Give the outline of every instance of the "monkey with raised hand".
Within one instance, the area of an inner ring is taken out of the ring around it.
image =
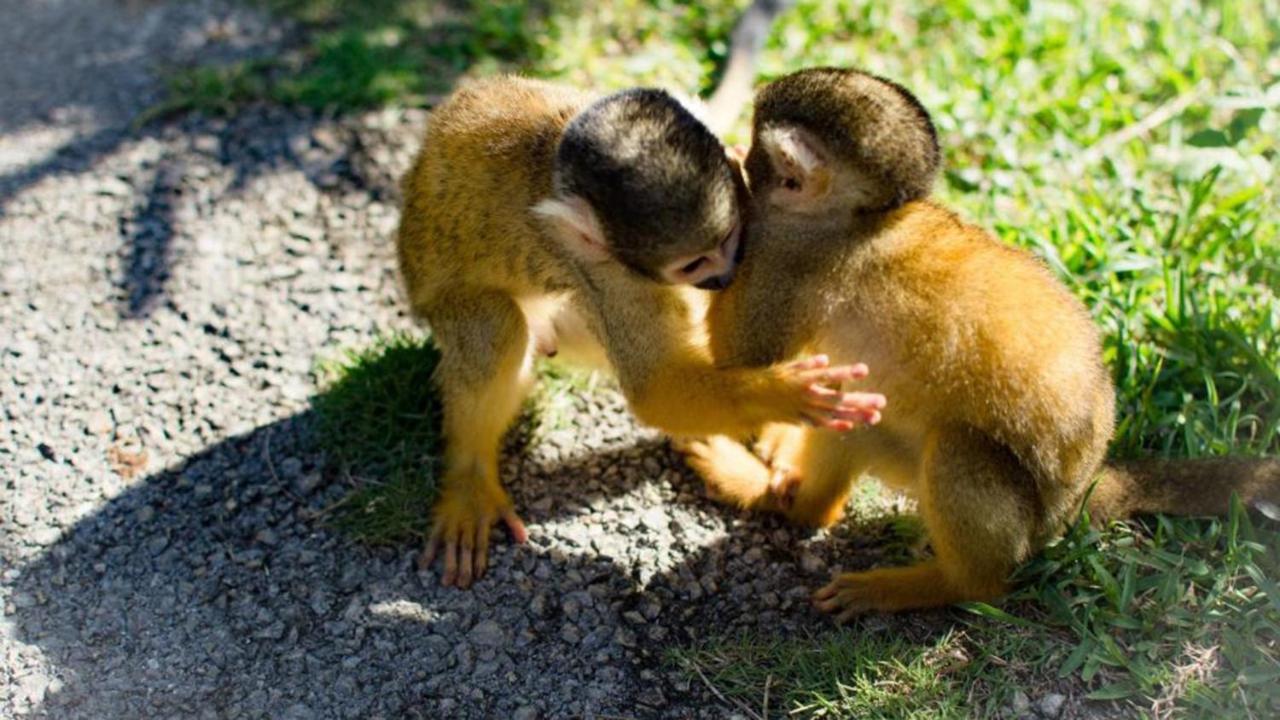
[[[768,466],[735,440],[717,436],[687,444],[688,459],[717,494],[740,505],[782,512],[797,522],[824,526],[838,519],[852,482],[866,472],[917,498],[935,556],[912,566],[840,574],[814,595],[818,606],[844,620],[866,611],[894,611],[994,598],[1006,592],[1011,572],[1061,530],[1085,500],[1094,520],[1123,518],[1135,513],[1213,514],[1226,512],[1232,493],[1258,505],[1280,503],[1280,459],[1223,458],[1175,461],[1103,462],[1114,427],[1114,389],[1101,357],[1099,334],[1082,304],[1031,254],[1003,245],[979,228],[925,200],[940,163],[934,130],[926,111],[908,91],[893,83],[858,71],[824,68],[797,72],[773,82],[757,94],[752,145],[745,166],[753,196],[745,252],[736,283],[715,297],[708,317],[715,361],[724,366],[762,366],[806,353],[827,353],[834,363],[862,359],[876,369],[876,387],[890,401],[878,425],[847,434],[772,426],[765,434],[775,464],[791,469],[792,482],[777,483]]]

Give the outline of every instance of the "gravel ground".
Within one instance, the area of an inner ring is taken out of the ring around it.
[[[308,406],[315,359],[411,324],[402,313],[390,242],[397,215],[394,182],[415,149],[424,114],[392,110],[336,120],[265,107],[226,122],[195,118],[132,133],[126,121],[156,94],[155,69],[198,53],[266,52],[280,34],[260,19],[211,2],[157,5],[84,0],[34,4],[11,0],[0,13],[17,20],[0,33],[0,317],[0,609],[0,714],[58,717],[726,717],[730,712],[662,661],[668,647],[747,627],[775,633],[826,626],[805,600],[842,557],[850,568],[875,562],[874,539],[853,535],[808,537],[771,521],[743,517],[708,503],[654,432],[636,427],[618,396],[605,390],[579,399],[566,429],[511,441],[503,472],[531,530],[528,546],[497,545],[490,573],[470,593],[440,587],[434,575],[414,570],[415,548],[362,546],[325,527],[321,512],[350,489],[326,465]],[[870,620],[865,632],[904,632],[921,620]]]
[[[513,439],[504,472],[534,538],[527,547],[498,546],[490,574],[470,593],[439,587],[434,575],[414,571],[415,547],[369,548],[327,529],[317,515],[349,489],[327,469],[308,408],[314,358],[366,342],[378,331],[412,327],[401,313],[390,239],[396,218],[391,179],[407,163],[424,116],[419,113],[381,113],[334,122],[263,109],[229,122],[190,121],[120,142],[81,170],[55,171],[4,201],[1,389],[5,411],[0,460],[6,477],[3,503],[5,704],[55,717],[346,717],[449,716],[688,715],[681,701],[702,697],[660,662],[669,644],[740,624],[766,628],[819,623],[805,606],[806,589],[825,577],[829,543],[808,552],[793,530],[738,519],[705,501],[654,433],[635,426],[618,396],[605,390],[578,400],[566,429]]]

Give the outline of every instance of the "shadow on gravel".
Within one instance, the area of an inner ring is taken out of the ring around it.
[[[76,129],[69,140],[0,174],[0,215],[24,189],[55,176],[87,176],[103,184],[103,194],[127,193],[138,199],[134,212],[121,223],[123,270],[118,280],[121,318],[144,319],[165,299],[165,287],[182,255],[177,239],[183,228],[173,211],[182,193],[185,168],[164,157],[153,166],[147,159],[117,178],[102,174],[102,161],[143,140],[174,140],[219,127],[213,157],[237,176],[228,193],[241,192],[258,174],[282,167],[303,167],[319,186],[329,188],[351,178],[351,158],[367,150],[346,133],[332,133],[334,110],[375,106],[398,99],[384,88],[393,79],[425,73],[420,65],[405,66],[406,58],[436,58],[425,71],[434,87],[446,90],[476,62],[494,61],[521,64],[534,49],[529,28],[492,25],[505,17],[487,9],[488,3],[463,3],[442,14],[436,3],[335,3],[306,0],[276,0],[268,5],[304,20],[286,40],[279,28],[289,21],[268,20],[221,1],[174,3],[145,0],[71,0],[57,4],[15,3],[6,10],[0,44],[11,51],[0,54],[0,138],[34,128],[65,127]],[[247,59],[277,56],[287,51],[302,54],[315,66],[304,64],[294,109],[286,112],[269,105],[276,97],[221,97],[231,90],[216,83],[183,90],[190,98],[165,97],[161,77],[184,66],[215,70]],[[169,107],[232,114],[228,119],[211,121],[196,114],[174,123],[137,128],[131,124],[162,100]],[[394,30],[408,39],[396,46],[406,56],[383,57],[370,41]],[[301,156],[311,154],[316,130],[332,141],[323,149],[338,157],[323,168]],[[394,192],[394,180],[372,186],[373,193]],[[333,37],[358,43],[331,48]]]
[[[0,214],[6,213],[15,197],[31,186],[55,176],[86,176],[101,184],[104,195],[125,192],[142,198],[132,216],[120,223],[124,271],[118,281],[122,294],[121,317],[145,318],[161,298],[175,258],[172,194],[180,191],[179,169],[162,162],[149,176],[147,167],[130,167],[129,177],[102,176],[101,163],[130,143],[173,136],[173,129],[151,128],[140,130],[129,125],[138,114],[164,94],[157,75],[173,67],[194,62],[223,63],[275,52],[279,39],[255,16],[228,2],[161,2],[149,0],[68,0],[56,3],[6,3],[0,41],[0,97],[5,97],[0,117],[0,139],[10,136],[19,155],[24,133],[49,129],[72,132],[66,141],[0,175]]]
[[[797,541],[803,535],[770,519],[740,522],[725,541],[677,554],[672,567],[615,558],[586,536],[573,554],[549,547],[536,526],[596,512],[604,499],[634,491],[655,480],[630,478],[612,466],[653,455],[671,467],[672,456],[657,442],[627,446],[544,469],[525,468],[521,456],[506,458],[519,469],[509,486],[534,530],[529,545],[498,544],[491,571],[471,593],[439,587],[434,574],[415,571],[417,545],[369,546],[353,542],[325,525],[325,511],[352,490],[325,468],[324,450],[316,445],[314,414],[305,412],[215,445],[179,465],[150,476],[82,521],[14,578],[12,623],[20,641],[39,647],[61,682],[48,691],[39,712],[55,717],[435,717],[460,695],[472,716],[509,716],[524,703],[538,701],[556,717],[577,700],[602,708],[631,708],[635,717],[658,717],[670,702],[704,703],[701,689],[667,671],[664,656],[672,646],[742,628],[774,633],[827,627],[805,602],[809,589],[826,578],[827,568],[803,569]],[[876,540],[838,536],[819,552],[849,557]],[[686,472],[673,490],[701,505]],[[536,503],[536,485],[548,487],[552,502]]]
[[[88,132],[80,131],[46,157],[0,176],[0,213],[17,193],[51,175],[90,172],[102,157],[115,151],[122,143],[137,135],[127,126],[139,111],[160,98],[156,74],[167,64],[191,63],[198,57],[201,62],[224,62],[266,54],[277,46],[274,38],[247,14],[236,9],[233,4],[213,1],[176,3],[150,0],[66,0],[55,3],[6,3],[0,42],[7,52],[0,54],[0,95],[6,99],[0,115],[0,136],[49,125],[92,126],[100,129]]]
[[[156,301],[160,298],[171,271],[174,236],[173,206],[167,195],[172,191],[176,179],[170,166],[166,164],[158,169],[150,186],[147,190],[144,205],[131,220],[134,229],[129,233],[122,283],[124,295],[122,315],[129,318],[140,318],[149,315]]]
[[[446,682],[451,689],[514,642],[519,653],[547,665],[520,669],[530,698],[562,691],[543,684],[562,682],[553,665],[560,627],[522,621],[502,627],[498,638],[471,631],[473,651],[458,655],[453,648],[474,624],[504,608],[528,608],[542,588],[527,579],[543,554],[535,543],[500,555],[502,564],[529,568],[522,583],[481,586],[482,596],[439,587],[432,576],[414,572],[415,547],[370,547],[354,543],[325,527],[321,516],[350,489],[321,471],[322,457],[313,442],[313,415],[298,415],[208,448],[181,465],[150,476],[85,519],[40,557],[23,568],[13,587],[17,613],[10,617],[21,640],[39,647],[60,673],[61,689],[49,693],[41,710],[54,717],[347,717],[428,715],[422,707]],[[635,585],[603,559],[560,557],[556,573],[577,573],[624,595]],[[494,610],[475,608],[479,596]],[[580,497],[565,509],[590,502]]]
[[[389,144],[402,141],[410,129],[402,114],[366,121],[337,121],[312,111],[259,107],[227,120],[211,120],[194,116],[172,125],[150,129],[135,139],[156,139],[164,149],[157,158],[139,150],[136,168],[127,176],[98,178],[104,193],[124,193],[136,199],[132,209],[120,222],[120,275],[116,279],[118,312],[123,319],[145,319],[166,301],[168,283],[189,250],[198,242],[219,242],[216,236],[197,238],[185,225],[201,226],[216,204],[234,200],[250,200],[260,203],[288,203],[292,198],[252,197],[257,177],[299,171],[318,190],[327,194],[358,193],[378,202],[398,202],[398,179],[386,160]],[[300,217],[287,232],[309,238],[320,237],[326,230],[324,217]],[[225,187],[210,195],[209,176],[231,176]]]

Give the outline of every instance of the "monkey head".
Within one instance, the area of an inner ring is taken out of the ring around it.
[[[834,211],[879,212],[928,196],[939,169],[940,155],[935,129],[926,110],[910,92],[894,82],[852,69],[812,68],[787,75],[767,85],[756,96],[752,146],[745,163],[754,201],[768,207],[804,214]]]
[[[709,290],[728,286],[741,255],[742,215],[746,192],[740,169],[716,137],[688,108],[666,91],[640,88],[618,92],[600,99],[579,113],[566,127],[556,151],[553,196],[533,208],[574,255],[587,262],[615,261],[650,280],[671,284],[692,284]]]

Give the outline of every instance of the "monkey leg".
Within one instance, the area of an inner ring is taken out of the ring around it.
[[[769,466],[740,442],[724,435],[676,442],[676,446],[685,456],[686,461],[703,479],[713,498],[745,508],[783,513],[794,522],[818,527],[830,525],[838,519],[853,480],[860,474],[864,466],[835,433],[800,428],[800,434],[791,433],[786,425],[771,425],[764,437],[779,452],[787,452],[787,462],[794,462],[794,471],[784,474]]]
[[[1033,479],[1009,451],[980,433],[965,430],[943,432],[926,450],[918,492],[921,511],[936,557],[912,566],[842,574],[814,594],[816,605],[843,622],[859,614],[872,611],[889,612],[942,606],[964,601],[992,599],[1006,593],[1009,574],[1036,548],[1038,507]]]
[[[722,436],[680,441],[675,445],[685,454],[686,462],[703,478],[712,497],[745,508],[783,513],[794,523],[818,527],[829,526],[839,519],[853,483],[867,468],[876,445],[858,436],[851,437],[832,432],[782,424],[770,424],[762,433],[758,447],[770,454],[772,467],[733,438]]]
[[[443,401],[444,471],[439,497],[433,510],[433,524],[422,564],[428,567],[443,550],[443,584],[467,587],[482,574],[487,565],[490,528],[499,518],[506,523],[517,543],[525,541],[526,531],[498,477],[498,459],[502,437],[516,416],[532,382],[530,334],[522,312],[510,297],[497,291],[451,291],[445,299],[424,311],[442,355],[435,376]]]
[[[582,312],[575,306],[569,305],[560,309],[552,319],[553,326],[559,351],[557,358],[569,364],[582,368],[610,371],[611,367],[604,347],[592,332]]]
[[[688,465],[702,477],[709,495],[719,501],[747,509],[766,510],[780,510],[771,491],[771,471],[764,463],[741,443],[727,436],[718,435],[702,438],[672,442],[682,452]]]
[[[754,448],[756,454],[776,473],[789,476],[798,465],[800,455],[803,450],[807,428],[797,424],[771,423],[763,428],[758,435]]]
[[[781,491],[787,496],[786,515],[793,523],[816,527],[826,527],[836,522],[841,516],[853,482],[865,471],[867,464],[859,447],[861,438],[844,436],[831,432],[814,430],[803,433],[800,443],[787,446],[787,450],[792,453],[792,473],[784,483]]]

